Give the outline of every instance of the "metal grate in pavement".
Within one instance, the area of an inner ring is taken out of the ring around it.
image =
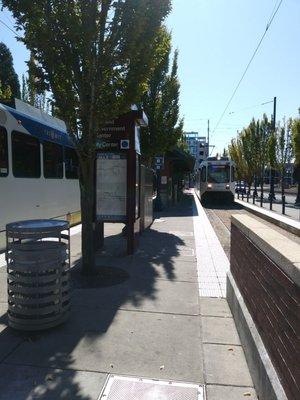
[[[110,375],[98,400],[204,400],[204,390],[203,386],[192,384],[169,381],[167,381],[120,376]]]

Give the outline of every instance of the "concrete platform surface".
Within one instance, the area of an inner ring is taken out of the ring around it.
[[[141,236],[139,250],[132,256],[125,256],[125,239],[121,234],[123,224],[106,224],[104,248],[97,253],[97,268],[102,274],[95,278],[85,279],[79,274],[81,227],[73,228],[71,242],[73,266],[72,273],[73,294],[71,317],[63,325],[44,332],[27,333],[14,331],[7,326],[6,272],[0,267],[0,399],[7,400],[59,399],[98,400],[110,374],[187,383],[197,385],[206,385],[206,400],[240,399],[245,398],[256,399],[255,392],[229,307],[224,297],[225,277],[228,261],[224,257],[208,220],[204,218],[199,203],[196,208],[192,193],[185,196],[182,203],[159,214],[150,229]],[[215,278],[218,283],[218,297],[204,297],[204,292],[200,290],[202,283],[199,274],[205,278],[207,285]],[[208,258],[206,246],[210,247]]]

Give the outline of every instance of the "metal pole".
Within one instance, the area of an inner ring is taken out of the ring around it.
[[[282,214],[285,214],[285,195],[283,195],[282,198]]]
[[[270,164],[270,192],[269,197],[274,199],[275,198],[274,187],[274,175],[275,171],[274,171],[272,166]],[[276,126],[276,109],[277,99],[278,98],[274,97],[273,102],[273,111],[272,126],[272,130],[275,136]]]

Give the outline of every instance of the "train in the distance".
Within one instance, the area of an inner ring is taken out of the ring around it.
[[[215,201],[226,202],[234,202],[235,184],[235,170],[234,163],[227,157],[209,157],[201,163],[196,178],[195,190],[201,202]]]
[[[80,219],[80,197],[78,175],[78,158],[66,129],[64,122],[45,113],[15,98],[13,108],[0,103],[0,253],[5,247],[5,228],[7,223],[25,219],[56,218],[73,220]]]

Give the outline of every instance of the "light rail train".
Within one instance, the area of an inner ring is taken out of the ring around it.
[[[198,173],[197,173],[195,189],[198,196],[201,202],[213,201],[216,200],[222,202],[233,202],[234,198],[235,188],[234,163],[229,158],[225,157],[218,158],[216,157],[209,157],[201,163]]]
[[[78,158],[66,129],[64,122],[16,99],[14,104],[15,108],[0,103],[0,251],[5,249],[5,227],[7,223],[27,219],[48,218],[73,219],[79,214],[80,206],[80,197],[78,175]]]

